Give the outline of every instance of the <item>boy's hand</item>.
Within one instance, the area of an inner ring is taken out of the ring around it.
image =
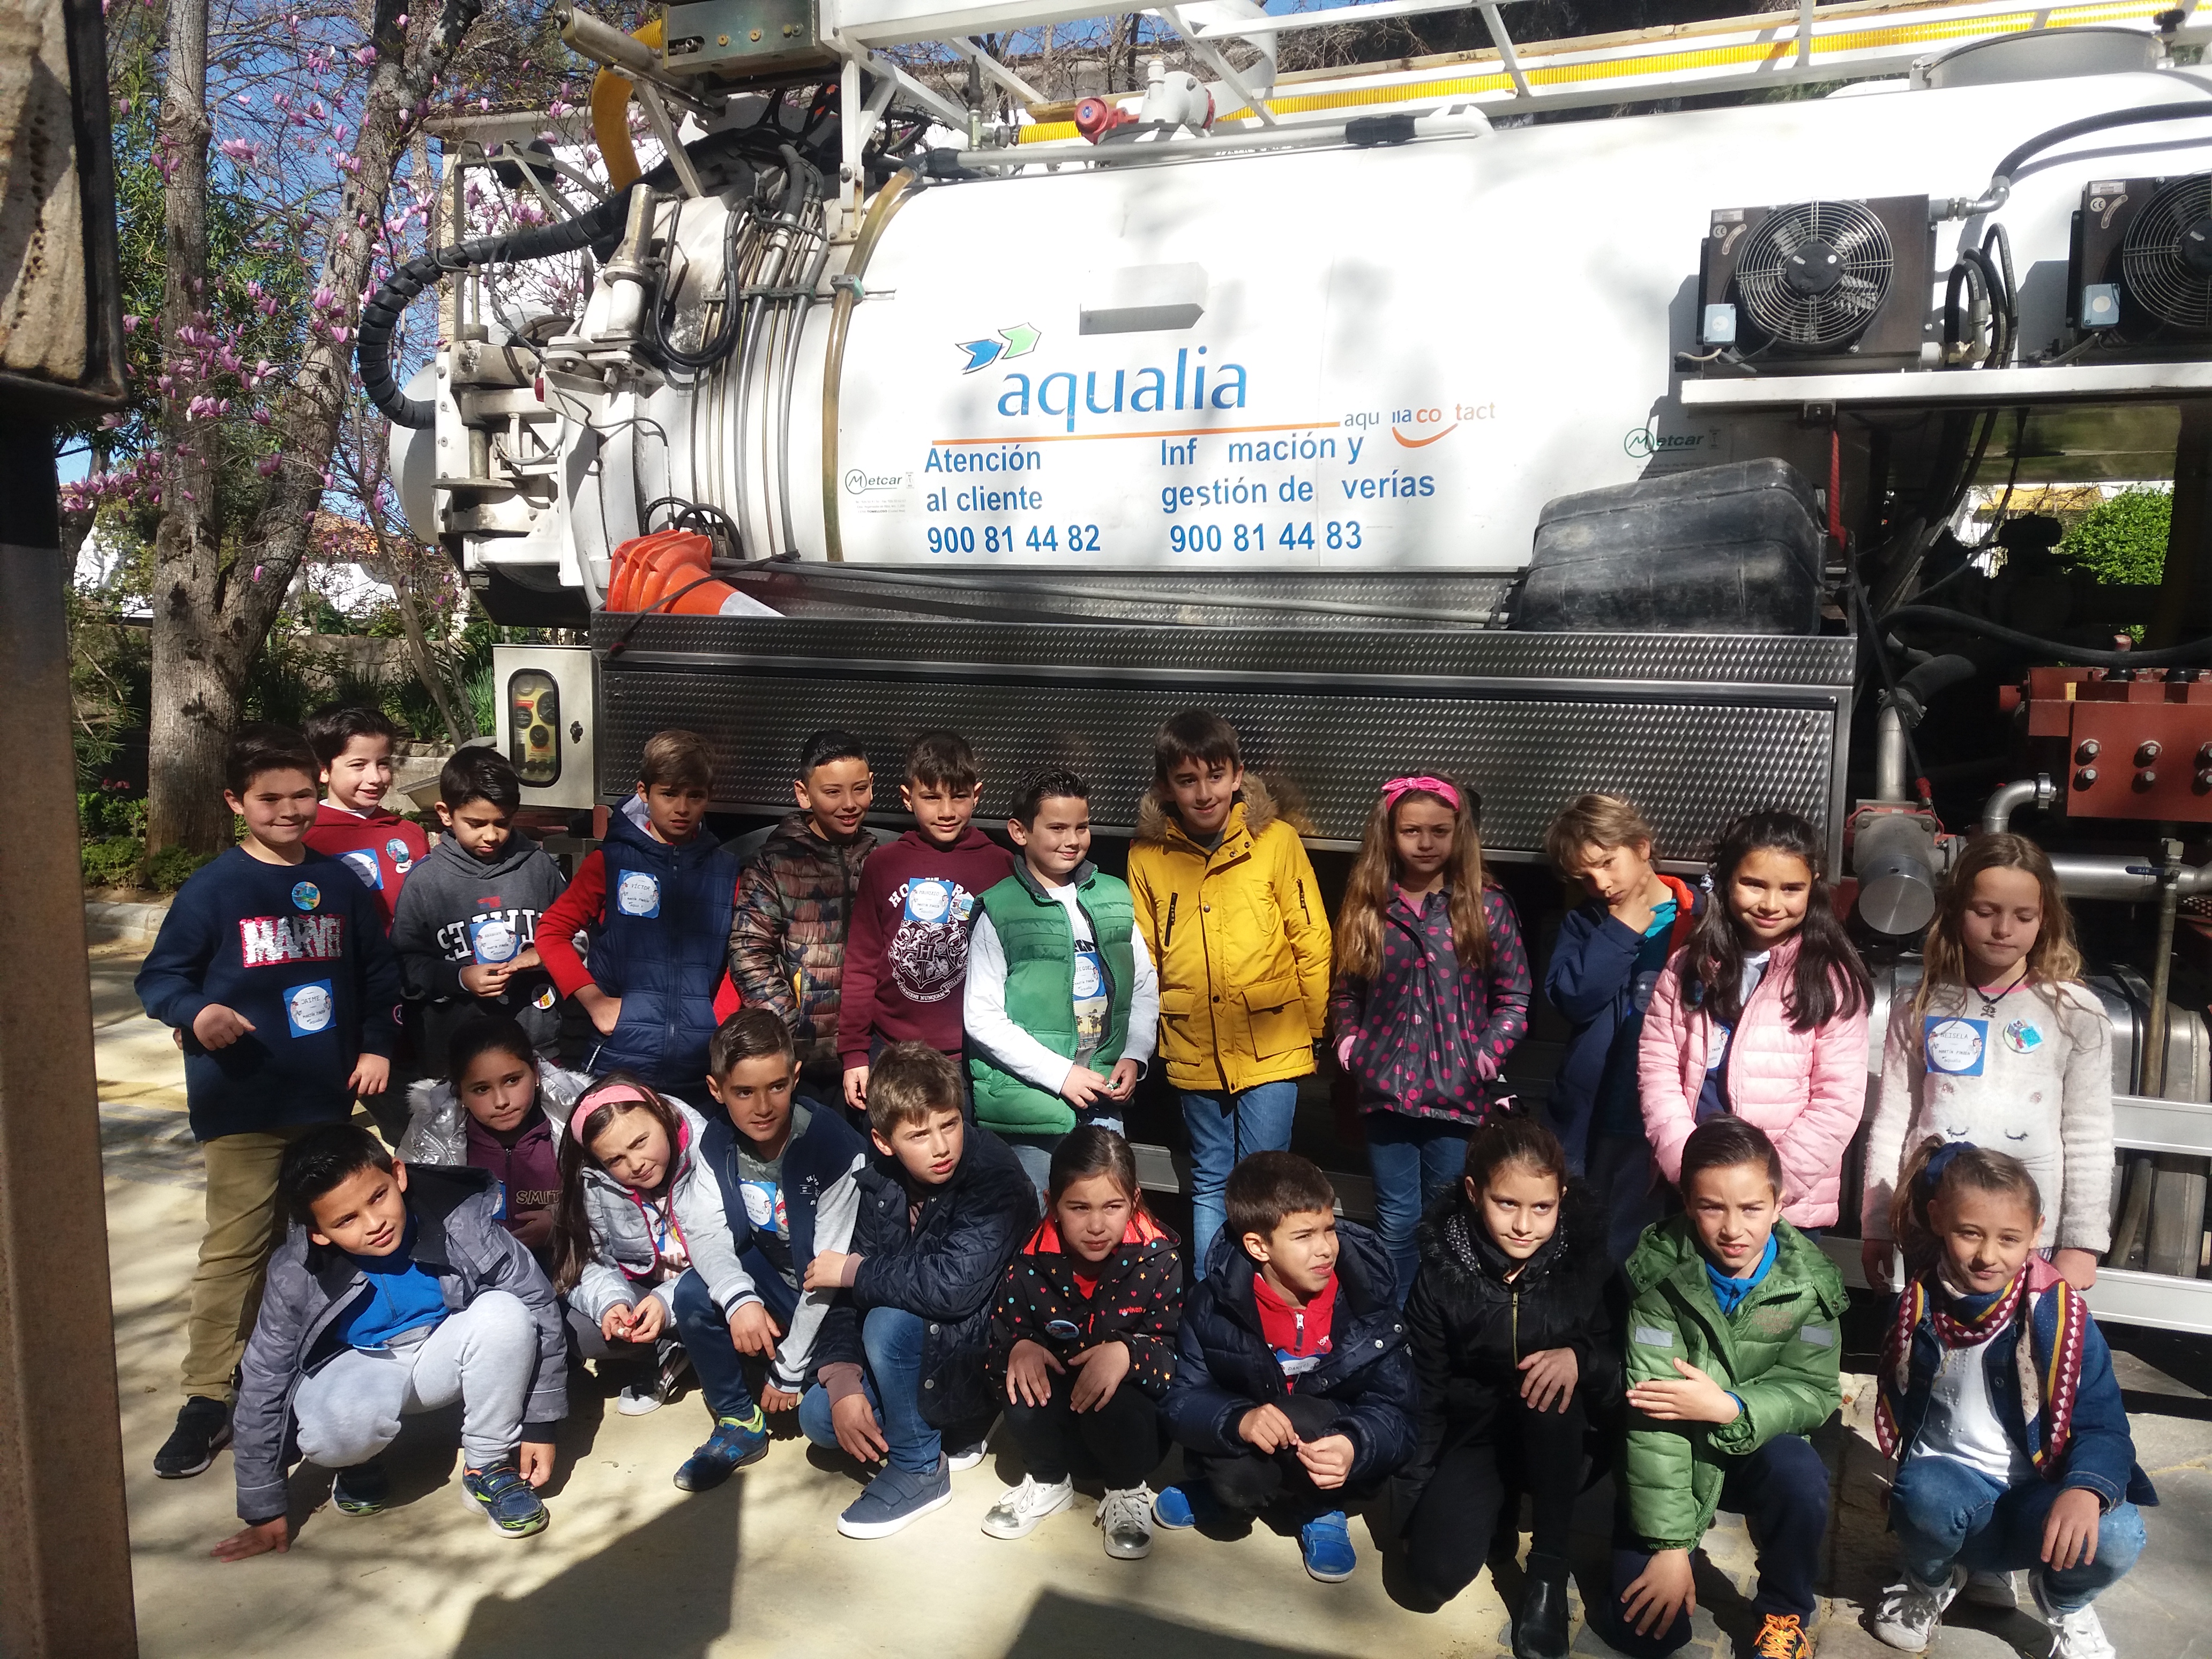
[[[1656,903],[1650,896],[1646,887],[1640,887],[1608,908],[1609,915],[1640,936],[1650,927],[1656,915]],[[1663,896],[1665,890],[1662,886],[1661,892]]]
[[[1115,1063],[1104,1091],[1117,1100],[1128,1100],[1142,1074],[1142,1068],[1135,1060],[1125,1058]]]
[[[1626,1393],[1630,1407],[1655,1420],[1698,1422],[1722,1425],[1733,1422],[1741,1412],[1737,1401],[1705,1373],[1679,1357],[1673,1361],[1680,1379],[1652,1379],[1632,1385]]]
[[[1680,1614],[1695,1613],[1697,1606],[1691,1558],[1687,1550],[1666,1550],[1653,1554],[1643,1573],[1628,1585],[1621,1596],[1625,1617],[1638,1634],[1650,1636],[1668,1629]]]
[[[2083,1249],[2067,1248],[2055,1250],[2051,1258],[2052,1266],[2076,1291],[2086,1292],[2096,1283],[2098,1266],[2094,1253]]]
[[[1268,1404],[1257,1407],[1245,1413],[1237,1424],[1238,1437],[1263,1454],[1271,1454],[1297,1443],[1297,1433],[1287,1415],[1278,1407]]]
[[[848,1068],[843,1074],[843,1089],[845,1102],[848,1108],[856,1112],[864,1110],[870,1069],[866,1065]]]
[[[509,973],[543,968],[542,958],[533,945],[526,947],[507,964]]]
[[[1893,1289],[1893,1260],[1894,1250],[1893,1241],[1887,1239],[1863,1239],[1861,1249],[1863,1271],[1870,1288],[1885,1292]]]
[[[541,1488],[550,1480],[554,1470],[556,1448],[552,1443],[525,1441],[520,1443],[518,1449],[518,1472],[533,1490]]]
[[[784,1332],[760,1302],[744,1303],[727,1318],[734,1349],[739,1352],[773,1361],[775,1357],[775,1340]]]
[[[875,1411],[864,1393],[855,1392],[834,1403],[832,1407],[833,1425],[839,1446],[859,1462],[871,1463],[880,1460],[888,1454],[888,1443],[877,1421]]]
[[[577,991],[574,998],[601,1036],[611,1036],[614,1033],[620,1017],[621,999],[609,995],[594,984],[586,984]]]
[[[1297,1454],[1316,1487],[1329,1491],[1343,1485],[1348,1477],[1354,1457],[1354,1445],[1348,1437],[1340,1433],[1297,1444]]]
[[[809,1261],[802,1280],[802,1288],[807,1291],[840,1288],[848,1253],[821,1251]]]
[[[515,963],[496,964],[471,964],[460,969],[458,977],[464,989],[478,997],[493,997],[501,994],[514,970]]]
[[[1071,1357],[1070,1364],[1079,1369],[1070,1394],[1070,1408],[1076,1413],[1103,1408],[1112,1399],[1117,1389],[1133,1367],[1133,1354],[1125,1342],[1116,1340],[1080,1352]]]
[[[795,1410],[801,1403],[801,1395],[798,1393],[787,1391],[771,1382],[764,1385],[760,1398],[763,1410],[770,1413]]]
[[[391,1063],[388,1058],[364,1053],[359,1056],[349,1079],[349,1086],[356,1097],[365,1098],[383,1094],[389,1084]]]
[[[1090,1067],[1072,1065],[1060,1088],[1060,1096],[1079,1109],[1088,1109],[1097,1096],[1108,1090],[1108,1079]]]
[[[549,1207],[519,1210],[514,1215],[513,1234],[525,1248],[534,1251],[543,1248],[550,1239],[553,1226],[553,1211]]]
[[[1564,1347],[1536,1352],[1520,1361],[1518,1368],[1524,1375],[1521,1397],[1530,1409],[1540,1413],[1556,1409],[1564,1415],[1568,1407],[1579,1376],[1578,1360],[1573,1350]]]
[[[291,1536],[288,1517],[282,1516],[246,1528],[222,1541],[211,1552],[216,1558],[225,1561],[239,1561],[268,1553],[288,1553]]]
[[[2045,1521],[2040,1559],[2051,1570],[2063,1571],[2094,1563],[2102,1512],[2101,1504],[2094,1492],[2078,1486],[2063,1491],[2052,1504]]]
[[[1018,1341],[1011,1351],[1008,1365],[1007,1394],[1009,1402],[1042,1407],[1049,1402],[1052,1389],[1049,1373],[1063,1373],[1066,1368],[1049,1351],[1036,1342],[1026,1339]]]
[[[216,1051],[228,1047],[258,1028],[234,1010],[224,1005],[210,1004],[201,1011],[192,1022],[192,1036],[204,1049]]]

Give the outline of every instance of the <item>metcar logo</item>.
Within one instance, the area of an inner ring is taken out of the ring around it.
[[[1699,433],[1662,434],[1649,427],[1632,429],[1626,434],[1623,441],[1625,452],[1632,458],[1644,459],[1656,454],[1678,453],[1696,451],[1705,444],[1707,434]]]
[[[904,473],[874,474],[855,467],[844,475],[844,487],[848,494],[861,495],[873,491],[902,489],[908,484],[908,475]]]

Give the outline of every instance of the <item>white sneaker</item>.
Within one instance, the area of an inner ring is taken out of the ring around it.
[[[656,1377],[651,1383],[629,1383],[621,1389],[617,1398],[617,1409],[620,1414],[631,1417],[645,1415],[657,1411],[665,1402]]]
[[[1154,1494],[1146,1484],[1132,1488],[1107,1490],[1096,1512],[1095,1522],[1103,1531],[1105,1551],[1110,1559],[1127,1560],[1141,1559],[1149,1554],[1152,1543],[1152,1507]]]
[[[988,1455],[988,1444],[987,1438],[979,1440],[970,1446],[957,1449],[948,1447],[942,1448],[948,1469],[954,1473],[963,1472],[979,1466]]]
[[[1024,1476],[1020,1485],[1005,1492],[983,1516],[981,1529],[988,1536],[1005,1540],[1020,1539],[1030,1534],[1044,1519],[1071,1506],[1074,1494],[1071,1479],[1049,1485],[1040,1484],[1033,1477]]]
[[[2051,1659],[2117,1659],[2117,1651],[2106,1636],[2092,1606],[2069,1612],[2059,1612],[2051,1606],[2045,1576],[2039,1570],[2030,1571],[2031,1591],[2036,1605],[2051,1632]]]
[[[1976,1607],[1998,1611],[2011,1611],[2017,1608],[2018,1599],[2013,1574],[2008,1571],[1976,1571],[1969,1573],[1960,1595],[1963,1601]]]
[[[1899,1582],[1885,1588],[1876,1606],[1872,1622],[1873,1634],[1887,1645],[1910,1652],[1924,1652],[1941,1623],[1943,1612],[1957,1592],[1960,1576],[1954,1571],[1942,1587],[1928,1587],[1906,1571]]]

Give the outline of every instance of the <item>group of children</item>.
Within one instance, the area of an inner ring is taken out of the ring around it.
[[[465,1494],[505,1534],[537,1532],[571,1365],[594,1363],[630,1413],[653,1411],[693,1376],[713,1425],[675,1481],[696,1492],[768,1455],[772,1413],[876,1470],[837,1529],[875,1539],[943,1506],[1001,1418],[1028,1474],[981,1517],[992,1537],[1023,1537],[1096,1480],[1107,1553],[1141,1558],[1155,1533],[1269,1516],[1293,1527],[1316,1579],[1354,1571],[1349,1514],[1381,1499],[1419,1593],[1440,1606],[1513,1540],[1525,1494],[1534,1528],[1513,1640],[1524,1659],[1567,1651],[1567,1524],[1577,1492],[1608,1468],[1619,1495],[1611,1586],[1590,1620],[1624,1653],[1662,1655],[1689,1639],[1692,1551],[1718,1508],[1746,1513],[1760,1550],[1761,1659],[1807,1655],[1828,1480],[1806,1436],[1838,1407],[1844,1291],[1819,1236],[1839,1218],[1844,1157],[1863,1115],[1872,985],[1833,907],[1813,827],[1780,811],[1737,819],[1696,888],[1655,869],[1652,831],[1628,802],[1585,795],[1559,815],[1546,848],[1586,899],[1563,921],[1544,983],[1571,1037],[1540,1117],[1516,1107],[1501,1078],[1529,1018],[1533,974],[1513,904],[1485,872],[1475,797],[1450,778],[1409,774],[1381,790],[1332,927],[1304,848],[1218,716],[1189,710],[1164,726],[1124,883],[1092,864],[1087,786],[1063,770],[1027,782],[999,844],[974,826],[981,776],[969,745],[946,732],[915,740],[901,791],[915,827],[879,841],[866,756],[842,732],[808,740],[788,816],[748,860],[708,830],[708,751],[683,731],[647,742],[636,793],[569,881],[514,823],[520,787],[495,751],[463,749],[441,775],[438,844],[382,810],[393,733],[374,714],[341,709],[295,734],[251,727],[233,744],[226,795],[246,838],[182,890],[138,981],[149,1013],[179,1029],[209,1185],[180,1414],[155,1472],[194,1475],[232,1440],[243,1522],[225,1558],[286,1547],[286,1449],[335,1472],[334,1507],[368,1514],[388,1501],[377,1455],[410,1413],[461,1402]],[[2064,1659],[2110,1654],[2089,1603],[2142,1547],[2142,1481],[2102,1341],[2081,1299],[2105,1244],[2112,1158],[2109,1042],[2046,858],[2021,837],[1985,836],[1955,865],[1929,935],[1922,984],[1892,1009],[1861,1202],[1868,1277],[1905,1285],[1879,1380],[1904,1573],[1875,1613],[1883,1640],[1923,1648],[1951,1595],[2003,1596],[2023,1566]],[[1328,1177],[1288,1148],[1298,1083],[1330,1055],[1357,1092],[1375,1181],[1376,1229],[1340,1221]],[[1146,1209],[1123,1115],[1156,1055],[1179,1098],[1190,1152],[1193,1228],[1187,1247]],[[592,1033],[567,1071],[556,1051],[564,998]],[[349,1120],[360,1097],[399,1153]],[[1149,1485],[1172,1444],[1182,1479]]]

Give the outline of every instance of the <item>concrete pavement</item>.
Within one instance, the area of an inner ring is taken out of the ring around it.
[[[1164,1533],[1146,1562],[1109,1561],[1084,1501],[1016,1544],[987,1540],[977,1527],[985,1508],[1021,1472],[1008,1455],[954,1478],[955,1503],[890,1540],[855,1544],[835,1535],[832,1519],[859,1488],[853,1466],[789,1439],[720,1492],[687,1498],[669,1478],[708,1425],[693,1393],[643,1419],[623,1419],[586,1382],[562,1431],[548,1532],[522,1542],[504,1540],[461,1505],[452,1413],[412,1422],[390,1456],[398,1501],[382,1516],[351,1520],[328,1506],[328,1474],[304,1468],[293,1480],[297,1539],[290,1553],[226,1566],[206,1552],[234,1526],[229,1456],[193,1481],[156,1481],[149,1461],[170,1425],[200,1194],[198,1158],[183,1120],[180,1063],[165,1030],[143,1018],[130,990],[137,948],[98,947],[92,976],[140,1644],[146,1659],[244,1659],[343,1650],[353,1659],[395,1656],[559,1656],[641,1650],[657,1659],[807,1659],[828,1654],[1063,1658],[1076,1651],[1224,1659],[1403,1659],[1409,1655],[1489,1656],[1510,1650],[1508,1613],[1487,1571],[1441,1613],[1406,1611],[1367,1522],[1354,1522],[1362,1567],[1348,1583],[1322,1586],[1300,1571],[1295,1540],[1260,1527],[1235,1542]],[[2100,1604],[2122,1656],[2212,1659],[2212,1407],[2199,1392],[2211,1346],[2116,1331],[2142,1457],[2164,1496],[2142,1565]],[[1834,1598],[1815,1635],[1824,1659],[1888,1655],[1859,1622],[1890,1565],[1863,1377],[1842,1419],[1819,1437],[1838,1494],[1826,1588]],[[1739,1522],[1725,1516],[1708,1539],[1692,1659],[1748,1652],[1750,1547]],[[1940,1659],[2042,1659],[2049,1638],[2033,1613],[1954,1615],[1933,1650]],[[1601,1587],[1610,1489],[1601,1483],[1578,1510],[1577,1583]],[[1578,1624],[1577,1655],[1612,1651]]]

